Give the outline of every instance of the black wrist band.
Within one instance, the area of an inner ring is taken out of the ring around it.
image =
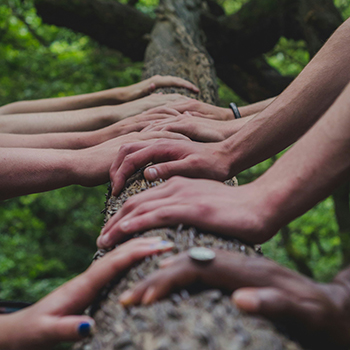
[[[241,115],[238,108],[236,104],[232,102],[232,103],[229,104],[230,107],[233,112],[235,119],[237,119],[241,118]]]

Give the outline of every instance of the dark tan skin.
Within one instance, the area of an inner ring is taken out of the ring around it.
[[[121,295],[120,302],[126,306],[133,304],[149,304],[166,296],[172,291],[200,282],[208,286],[222,289],[232,293],[232,299],[236,306],[245,311],[251,313],[261,314],[273,320],[286,321],[290,326],[301,328],[309,341],[316,341],[329,342],[341,347],[350,345],[350,297],[350,269],[344,270],[330,284],[319,284],[295,272],[280,266],[272,261],[262,257],[248,257],[242,254],[216,250],[216,258],[211,262],[203,264],[192,260],[186,252],[163,260],[161,264],[161,269]]]

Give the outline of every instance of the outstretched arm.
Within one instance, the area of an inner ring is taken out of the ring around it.
[[[297,329],[309,344],[321,343],[323,348],[331,348],[336,345],[345,346],[350,346],[350,315],[349,311],[350,301],[350,268],[342,272],[329,284],[319,284],[297,273],[282,267],[273,262],[262,257],[248,257],[242,254],[215,250],[216,256],[212,262],[206,264],[195,262],[185,253],[163,260],[160,265],[162,269],[154,273],[138,284],[130,290],[123,293],[120,298],[120,302],[125,305],[141,303],[149,304],[164,297],[173,291],[179,290],[199,281],[210,287],[215,287],[233,293],[232,299],[239,308],[247,312],[263,315],[273,320],[288,321],[289,326],[293,326],[294,333]]]
[[[49,148],[56,149],[79,149],[91,147],[97,145],[114,138],[134,132],[137,132],[142,130],[155,120],[162,120],[175,118],[173,116],[162,114],[158,114],[154,115],[150,114],[141,114],[123,120],[101,129],[91,131],[79,132],[65,132],[53,133],[31,134],[22,134],[0,133],[0,148],[41,148],[45,149]]]
[[[98,240],[98,246],[111,246],[125,235],[156,227],[161,227],[183,223],[226,235],[231,235],[252,243],[260,243],[268,240],[283,226],[313,207],[316,203],[330,195],[334,188],[347,179],[350,174],[350,83],[337,100],[321,119],[285,154],[266,172],[252,183],[236,188],[228,188],[217,182],[176,178],[171,179],[165,184],[129,199],[120,210],[107,223]],[[169,167],[169,163],[151,166],[144,172],[152,175],[152,169],[156,167],[160,178]],[[121,177],[126,175],[120,172],[122,168],[115,173],[120,175],[112,177],[114,188],[119,188]],[[135,152],[139,157],[147,156],[147,148]],[[217,177],[218,168],[212,168],[210,174]],[[210,147],[203,154],[203,159],[210,154]],[[189,155],[177,163],[183,163],[193,155]],[[217,152],[216,156],[219,160],[217,165],[222,166]],[[150,150],[155,146],[157,142],[149,147]]]
[[[66,132],[83,131],[89,131],[102,128],[117,122],[131,116],[137,115],[153,107],[163,105],[170,101],[180,100],[187,100],[187,97],[177,94],[170,94],[166,95],[158,94],[151,95],[131,102],[116,106],[107,106],[97,107],[72,111],[55,112],[47,113],[30,113],[24,114],[0,115],[0,133],[32,134]]]
[[[120,147],[126,143],[138,140],[155,140],[159,138],[168,137],[178,139],[184,139],[183,135],[162,132],[144,133],[134,132],[105,142],[93,147],[77,150],[55,149],[13,148],[0,148],[0,200],[27,194],[46,191],[74,184],[78,184],[84,186],[95,186],[109,181],[109,169]]]
[[[0,315],[0,349],[5,350],[21,350],[26,349],[30,350],[47,349],[57,343],[65,341],[76,341],[93,334],[94,321],[91,317],[81,314],[97,296],[103,286],[138,261],[149,255],[165,252],[173,248],[173,244],[162,240],[158,237],[131,240],[120,246],[95,263],[79,276],[68,282],[32,306],[9,315]]]
[[[161,76],[157,75],[150,78],[129,86],[116,88],[92,93],[66,97],[45,99],[30,101],[24,101],[16,102],[0,107],[0,114],[14,114],[35,113],[52,112],[72,110],[82,109],[107,105],[114,105],[131,101],[147,95],[151,93],[157,88],[171,86],[181,87],[186,88],[195,92],[198,92],[198,88],[191,83],[181,78],[170,76]]]
[[[332,104],[350,80],[349,60],[347,58],[350,54],[350,19],[348,19],[334,34],[320,51],[303,71],[286,90],[258,115],[246,124],[235,134],[224,141],[213,144],[161,142],[160,147],[150,147],[146,144],[130,145],[121,151],[117,158],[115,168],[116,176],[112,172],[111,176],[116,177],[114,193],[118,193],[126,178],[130,176],[135,169],[150,162],[163,164],[156,164],[145,171],[146,178],[153,181],[156,177],[166,179],[175,175],[209,178],[219,180],[226,179],[256,164],[277,153],[299,139],[323,114]]]

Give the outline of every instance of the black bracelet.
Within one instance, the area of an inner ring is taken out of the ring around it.
[[[241,118],[241,115],[238,108],[236,104],[232,102],[232,103],[229,104],[230,107],[233,112],[235,119],[237,119]]]

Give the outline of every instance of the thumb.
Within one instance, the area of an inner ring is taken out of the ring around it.
[[[91,318],[87,316],[65,316],[63,317],[56,317],[46,324],[47,328],[46,334],[50,337],[53,342],[68,341],[76,341],[91,335],[95,332],[95,321]]]
[[[191,168],[188,163],[187,159],[182,159],[184,160],[172,161],[164,163],[160,163],[149,167],[144,170],[144,174],[145,178],[149,181],[154,181],[158,179],[167,179],[173,176],[179,175],[182,176],[192,177],[190,173],[191,173]]]
[[[256,313],[273,318],[281,316],[291,316],[291,313],[297,312],[298,308],[292,297],[281,290],[273,288],[241,288],[233,293],[232,299],[236,306],[240,309],[250,313]]]

